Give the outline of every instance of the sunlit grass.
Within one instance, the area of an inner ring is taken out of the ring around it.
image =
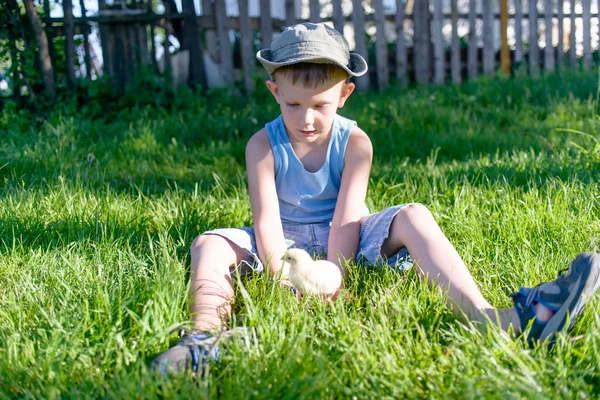
[[[257,345],[249,350],[233,345],[203,382],[184,378],[164,381],[146,372],[147,363],[176,339],[171,330],[189,324],[186,308],[188,248],[195,235],[212,228],[250,225],[252,221],[244,174],[244,148],[247,137],[277,115],[276,105],[262,91],[255,100],[234,99],[216,91],[208,101],[183,93],[170,110],[140,107],[107,116],[81,117],[60,109],[42,122],[24,112],[8,111],[0,115],[0,397],[89,397],[362,398],[597,398],[600,394],[600,319],[595,298],[570,336],[560,335],[556,348],[531,348],[497,330],[481,332],[460,323],[445,306],[444,294],[421,283],[414,272],[402,273],[353,266],[346,281],[347,298],[328,305],[311,299],[299,300],[262,275],[251,276],[239,281],[231,325],[247,325],[257,333]],[[354,95],[340,113],[356,120],[374,141],[375,157],[367,203],[372,210],[407,202],[421,202],[429,207],[470,268],[485,296],[496,306],[510,307],[510,292],[552,278],[579,253],[600,248],[600,155],[597,150],[596,89],[598,82],[594,73],[576,73],[542,80],[482,81],[461,86]]]

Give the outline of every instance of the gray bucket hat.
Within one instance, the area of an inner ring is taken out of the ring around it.
[[[288,27],[271,43],[271,47],[257,52],[256,56],[272,77],[273,73],[279,67],[303,62],[311,63],[337,64],[351,76],[360,76],[366,74],[368,67],[363,57],[356,53],[350,53],[347,40],[336,30],[323,23],[303,23]]]

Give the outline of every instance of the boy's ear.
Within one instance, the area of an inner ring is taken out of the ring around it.
[[[278,103],[279,103],[279,98],[278,87],[277,83],[273,80],[268,80],[267,79],[266,84],[269,90],[272,94]]]
[[[349,96],[351,95],[355,88],[355,84],[351,82],[347,82],[349,83],[344,83],[343,87],[342,87],[340,99],[338,104],[338,108],[342,108],[344,105]]]

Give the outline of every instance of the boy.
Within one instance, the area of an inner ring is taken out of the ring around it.
[[[550,339],[563,328],[568,318],[572,323],[600,284],[600,255],[588,253],[578,256],[570,266],[568,272],[552,282],[544,283],[532,288],[521,288],[513,297],[515,308],[495,310],[481,294],[463,261],[438,226],[430,212],[421,204],[399,205],[371,215],[364,205],[372,158],[372,147],[369,137],[352,121],[336,114],[355,89],[349,78],[367,73],[367,64],[361,56],[349,52],[348,43],[339,32],[323,24],[306,23],[289,27],[272,43],[271,48],[259,51],[257,57],[269,73],[268,88],[281,107],[281,115],[251,137],[245,149],[249,190],[254,222],[253,228],[211,230],[197,237],[191,247],[191,278],[190,309],[197,332],[187,333],[178,345],[158,356],[152,363],[155,368],[178,371],[191,369],[196,372],[211,355],[215,342],[214,333],[224,328],[233,298],[231,272],[237,267],[249,267],[260,272],[267,263],[273,275],[281,269],[282,257],[289,246],[304,248],[313,254],[327,254],[327,259],[342,268],[345,259],[358,259],[374,265],[384,259],[394,269],[406,270],[414,264],[420,276],[448,291],[448,302],[456,314],[477,321],[497,320],[502,328],[520,332],[532,323],[528,339],[532,341]],[[232,336],[240,331],[233,329],[219,335]]]

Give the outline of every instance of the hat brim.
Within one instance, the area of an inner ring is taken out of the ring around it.
[[[304,62],[306,63],[329,64],[338,65],[348,73],[351,77],[364,75],[368,71],[368,66],[364,58],[360,55],[356,53],[350,53],[348,65],[344,65],[336,60],[327,57],[319,56],[300,57],[288,59],[283,62],[271,62],[271,49],[264,49],[257,52],[256,56],[257,58],[268,72],[271,77],[277,68]]]

